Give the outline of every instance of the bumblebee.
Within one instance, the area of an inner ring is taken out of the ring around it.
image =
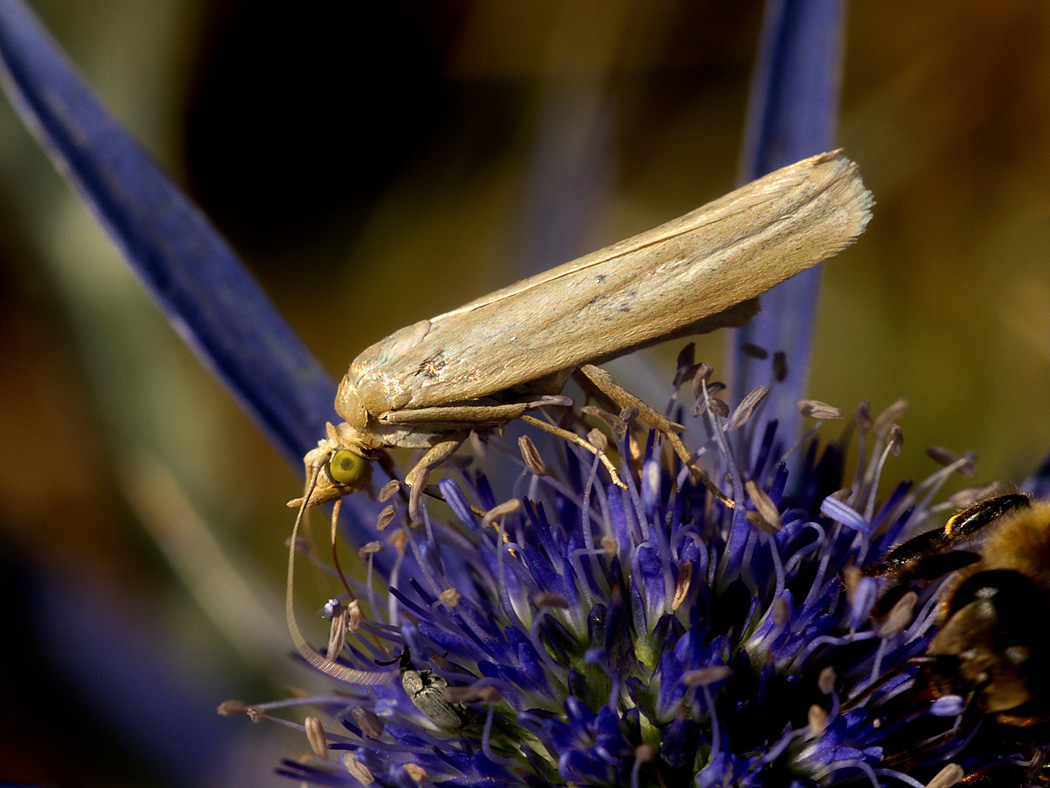
[[[1016,492],[983,500],[955,514],[945,526],[912,538],[891,551],[882,562],[864,571],[871,577],[888,576],[891,581],[875,609],[884,611],[910,587],[955,572],[942,589],[938,611],[939,629],[922,657],[913,660],[923,665],[923,672],[934,695],[961,695],[969,708],[1009,726],[1026,727],[1050,724],[1050,501],[1038,501]]]

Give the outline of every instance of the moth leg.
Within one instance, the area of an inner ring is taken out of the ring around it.
[[[389,411],[380,415],[378,419],[381,423],[401,425],[421,424],[440,428],[477,429],[500,426],[508,422],[522,417],[527,411],[551,404],[563,404],[560,397],[555,402],[549,398],[521,402],[505,403],[440,406]]]
[[[727,507],[732,508],[736,506],[699,467],[693,459],[691,453],[684,445],[678,435],[686,428],[668,419],[615,382],[609,373],[593,364],[579,366],[578,370],[589,382],[621,408],[633,408],[637,410],[641,420],[664,435],[676,453],[694,476],[698,480]]]
[[[465,431],[455,433],[451,437],[432,446],[408,473],[405,478],[405,483],[410,487],[409,506],[409,516],[412,521],[417,519],[419,502],[425,491],[430,472],[450,458],[459,448],[466,439],[469,433]]]
[[[522,415],[520,420],[558,437],[582,447],[598,457],[608,471],[613,482],[621,488],[626,488],[626,484],[620,479],[616,469],[603,450],[595,446],[575,433],[526,415]]]

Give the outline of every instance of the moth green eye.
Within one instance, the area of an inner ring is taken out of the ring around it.
[[[351,485],[361,480],[366,474],[368,470],[368,461],[356,453],[344,449],[336,452],[330,460],[328,470],[329,474],[334,481],[341,484]]]

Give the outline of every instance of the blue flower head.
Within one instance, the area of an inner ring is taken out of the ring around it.
[[[862,407],[837,443],[784,443],[774,425],[755,430],[763,388],[734,410],[718,399],[707,368],[682,355],[669,411],[707,439],[700,448],[716,479],[747,480],[735,488],[736,508],[727,508],[692,479],[654,433],[614,431],[628,488],[612,485],[591,453],[546,440],[517,454],[501,437],[491,439],[487,460],[456,462],[439,486],[446,504],[424,504],[418,524],[409,522],[406,501],[391,497],[382,542],[393,553],[384,587],[348,579],[349,594],[327,607],[342,684],[332,696],[309,700],[324,713],[330,751],[350,756],[351,771],[332,761],[286,762],[283,773],[309,781],[404,785],[407,777],[421,785],[839,785],[862,780],[919,785],[908,773],[931,776],[943,763],[985,746],[957,698],[924,695],[909,658],[922,654],[930,634],[936,599],[932,591],[873,624],[874,582],[856,570],[883,554],[900,535],[943,509],[930,503],[952,473],[971,472],[972,457],[946,458],[941,470],[918,485],[900,484],[887,495],[877,491],[884,462],[900,445],[899,404],[872,421]],[[849,486],[842,488],[847,451],[853,442],[864,452]],[[842,416],[822,403],[803,402],[801,411],[819,421]],[[507,476],[507,465],[515,470],[506,485],[490,484],[486,468]],[[377,667],[399,657],[399,667],[378,680]],[[794,471],[789,469],[795,452],[804,452]]]

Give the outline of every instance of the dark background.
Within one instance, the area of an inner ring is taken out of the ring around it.
[[[757,2],[452,2],[306,3],[103,0],[39,0],[33,6],[116,115],[201,203],[335,377],[360,349],[408,323],[439,313],[503,284],[679,215],[733,187],[761,9]],[[281,610],[288,500],[301,484],[189,353],[139,289],[91,217],[4,104],[0,103],[0,423],[7,455],[0,476],[0,566],[10,642],[0,676],[0,778],[73,786],[285,784],[268,773],[277,760],[307,750],[295,732],[215,716],[213,708],[228,696],[260,701],[327,684],[292,666]],[[863,398],[876,410],[907,396],[904,456],[889,463],[887,479],[922,478],[936,468],[923,452],[931,444],[979,452],[978,480],[1020,481],[1050,448],[1050,267],[1050,49],[1050,7],[1042,2],[891,1],[853,4],[849,12],[839,138],[877,198],[875,217],[862,241],[827,267],[810,394],[850,411]],[[632,389],[665,391],[677,344],[620,366]],[[719,365],[722,337],[704,339],[697,355]]]

